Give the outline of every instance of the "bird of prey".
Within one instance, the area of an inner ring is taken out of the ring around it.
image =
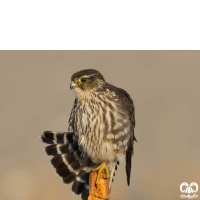
[[[124,90],[107,83],[102,75],[99,71],[92,69],[88,69],[74,73],[71,78],[70,89],[75,91],[76,96],[69,120],[69,132],[58,132],[46,131],[41,134],[40,138],[42,141],[51,145],[46,147],[44,150],[46,154],[54,156],[50,162],[50,165],[56,168],[56,174],[62,178],[65,184],[72,183],[72,193],[76,195],[81,194],[81,198],[84,200],[88,200],[89,190],[89,173],[94,170],[99,170],[96,182],[98,185],[98,178],[101,170],[105,169],[108,177],[110,177],[110,190],[115,170],[120,161],[125,160],[126,164],[127,183],[130,184],[131,166],[131,160],[133,153],[133,144],[136,139],[134,135],[135,119],[135,114],[133,102],[129,94]]]

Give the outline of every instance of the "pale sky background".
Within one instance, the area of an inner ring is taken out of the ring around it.
[[[131,182],[129,188],[126,182],[125,163],[121,163],[116,173],[115,180],[112,186],[111,197],[120,200],[180,200],[181,193],[179,187],[182,182],[196,182],[200,185],[200,57],[200,51],[0,51],[0,89],[1,93],[0,104],[0,155],[1,161],[0,170],[1,174],[0,183],[0,200],[80,200],[80,196],[74,197],[71,192],[71,185],[63,185],[62,180],[54,174],[54,169],[49,166],[50,157],[46,156],[42,151],[46,145],[38,139],[41,132],[46,130],[59,131],[66,131],[68,127],[68,121],[75,95],[69,88],[71,74],[80,70],[91,68],[99,70],[104,76],[107,82],[124,89],[130,94],[135,104],[136,120],[135,134],[138,141],[134,146],[135,152],[132,162]],[[196,193],[200,196],[200,192]]]

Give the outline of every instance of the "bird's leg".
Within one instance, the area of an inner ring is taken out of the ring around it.
[[[103,162],[100,166],[94,169],[93,171],[99,170],[98,173],[96,181],[96,186],[98,183],[99,177],[101,173],[101,172],[104,168],[106,171],[106,178],[109,178],[109,172],[108,167],[107,167],[105,162]]]

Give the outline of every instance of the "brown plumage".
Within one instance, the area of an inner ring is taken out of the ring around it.
[[[41,137],[42,141],[52,144],[53,142],[58,144],[54,144],[46,148],[46,153],[55,156],[52,160],[51,163],[56,169],[57,174],[63,178],[64,182],[69,183],[74,182],[72,188],[73,193],[78,194],[82,193],[82,199],[87,199],[88,195],[88,188],[89,172],[96,167],[105,162],[110,169],[111,182],[112,180],[116,166],[121,160],[125,160],[126,162],[127,183],[130,184],[131,164],[131,160],[133,153],[133,144],[136,139],[134,135],[135,119],[134,106],[129,94],[124,90],[116,87],[106,82],[103,76],[96,70],[89,69],[80,71],[72,75],[70,88],[74,90],[76,94],[76,96],[69,120],[69,131],[73,131],[64,134],[53,132],[44,132]]]

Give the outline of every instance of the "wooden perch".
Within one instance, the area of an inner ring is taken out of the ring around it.
[[[102,170],[102,171],[99,178],[98,185],[95,184],[97,177],[97,175],[98,171],[94,171],[90,173],[89,182],[89,195],[88,200],[96,200],[105,199],[109,199],[109,186],[110,178],[107,179],[105,178],[106,176],[105,170]]]

